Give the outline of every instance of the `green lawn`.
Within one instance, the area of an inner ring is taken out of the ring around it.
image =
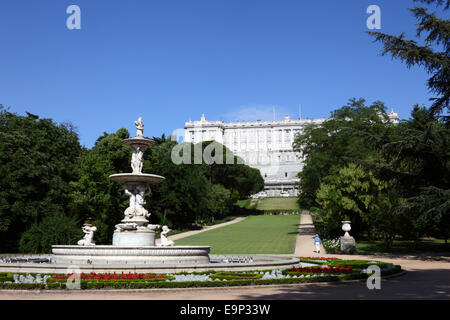
[[[294,252],[300,219],[299,215],[287,215],[285,216],[250,216],[244,220],[234,224],[204,232],[185,238],[176,241],[176,245],[207,245],[211,246],[211,254],[290,254]]]
[[[299,207],[297,202],[298,198],[294,197],[272,197],[270,198],[260,198],[258,202],[257,209],[260,210],[281,210],[285,209],[290,210],[299,210]]]

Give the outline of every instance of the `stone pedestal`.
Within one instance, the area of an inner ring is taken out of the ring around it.
[[[155,231],[147,229],[149,230],[143,230],[121,231],[115,231],[113,235],[113,239],[112,246],[132,247],[155,246]]]
[[[343,236],[341,237],[340,238],[340,251],[344,253],[354,253],[356,248],[355,247],[355,239],[351,236]]]

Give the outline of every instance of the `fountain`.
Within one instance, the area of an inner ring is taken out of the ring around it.
[[[224,256],[209,257],[210,246],[178,246],[172,241],[168,239],[167,234],[171,231],[167,227],[149,223],[150,213],[143,207],[146,203],[145,199],[151,192],[149,185],[163,182],[165,178],[159,175],[142,173],[144,151],[154,144],[153,140],[144,138],[142,117],[134,122],[137,132],[134,138],[123,139],[123,143],[132,148],[131,173],[123,173],[113,174],[108,177],[116,182],[123,184],[124,192],[129,198],[129,206],[124,212],[124,217],[116,226],[113,234],[112,245],[96,245],[94,239],[94,233],[98,228],[89,224],[83,225],[84,238],[78,241],[78,245],[52,245],[52,256],[44,255],[23,256],[15,255],[0,258],[0,272],[66,273],[74,272],[74,268],[84,272],[137,272],[168,272],[217,269],[222,270],[238,270],[280,268],[285,268],[296,264],[300,261],[295,258],[260,255],[244,256],[234,255],[230,257]],[[155,245],[155,234],[156,230],[161,230],[161,241],[160,245]]]
[[[163,182],[165,178],[159,175],[142,173],[144,151],[155,143],[151,140],[143,137],[143,129],[144,125],[141,118],[134,122],[137,132],[134,138],[123,139],[123,143],[132,148],[131,173],[112,174],[108,177],[116,182],[123,184],[124,192],[129,198],[129,205],[124,214],[124,219],[117,225],[113,235],[112,244],[108,246],[102,245],[69,246],[65,245],[52,245],[54,260],[58,263],[68,262],[77,264],[81,263],[96,264],[122,263],[127,264],[183,264],[188,263],[192,264],[209,263],[210,246],[174,246],[172,241],[166,245],[155,246],[155,232],[160,229],[161,225],[150,224],[148,219],[151,214],[143,207],[146,203],[145,199],[151,192],[149,185]],[[79,243],[84,244],[80,239]]]

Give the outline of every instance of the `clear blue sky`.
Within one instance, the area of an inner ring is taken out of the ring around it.
[[[421,68],[408,69],[401,62],[379,54],[382,47],[366,34],[367,7],[373,3],[381,7],[381,32],[396,34],[405,31],[408,38],[415,38],[415,20],[407,9],[416,5],[412,0],[379,1],[349,0],[344,1],[258,0],[107,0],[42,0],[36,1],[0,0],[0,103],[23,115],[26,111],[61,122],[69,121],[78,127],[81,143],[89,148],[103,132],[114,132],[122,126],[134,132],[133,120],[143,116],[146,136],[158,136],[183,127],[186,120],[199,120],[203,111],[208,120],[251,120],[255,117],[271,117],[272,106],[276,107],[276,118],[282,118],[285,113],[298,118],[298,105],[302,104],[303,118],[329,117],[330,111],[343,105],[352,97],[383,101],[403,118],[407,118],[414,103],[429,105],[431,96],[426,87],[427,73]],[[81,9],[81,30],[68,30],[66,26],[66,7],[76,3]],[[431,7],[441,16],[442,10]]]

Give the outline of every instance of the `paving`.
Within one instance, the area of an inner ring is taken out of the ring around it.
[[[326,255],[326,251],[322,244],[320,253],[315,252],[315,247],[313,241],[316,234],[317,234],[313,224],[312,219],[310,215],[307,211],[303,211],[300,216],[299,232],[297,236],[296,247],[295,251],[294,256],[299,257],[299,256],[308,257],[322,256]]]

